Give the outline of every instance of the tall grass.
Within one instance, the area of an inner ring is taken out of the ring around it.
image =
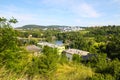
[[[85,66],[81,64],[76,64],[71,63],[67,64],[61,64],[63,65],[59,64],[56,66],[58,67],[55,73],[54,74],[50,74],[52,75],[47,77],[43,75],[41,75],[39,74],[32,77],[33,78],[28,78],[30,77],[26,74],[25,73],[23,69],[23,72],[19,73],[16,73],[9,70],[5,69],[5,67],[0,68],[0,80],[85,80],[89,77],[93,77],[91,76],[95,73],[90,69],[92,68],[85,67]]]
[[[89,77],[92,77],[93,73],[94,74],[92,70],[91,69],[91,68],[86,67],[81,64],[72,64],[72,62],[69,66],[68,64],[59,65],[55,75],[54,74],[53,80],[85,80]]]

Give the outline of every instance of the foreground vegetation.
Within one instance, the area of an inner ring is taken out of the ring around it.
[[[17,20],[13,18],[8,20],[5,18],[0,18],[0,80],[25,80],[23,79],[30,80],[120,80],[120,60],[119,62],[120,56],[119,58],[120,52],[120,40],[119,38],[120,34],[120,30],[119,26],[108,26],[89,28],[84,29],[86,30],[75,32],[62,32],[62,33],[58,30],[52,30],[50,29],[45,31],[41,29],[30,30],[18,31],[14,30],[11,25],[12,24],[17,22]],[[28,45],[32,44],[36,44],[39,40],[51,42],[55,40],[63,40],[64,43],[66,48],[73,48],[80,49],[88,51],[93,54],[95,54],[96,55],[92,57],[85,61],[84,61],[77,55],[73,55],[73,57],[72,61],[68,61],[67,57],[64,54],[60,55],[57,54],[57,49],[55,49],[45,46],[42,52],[43,54],[38,55],[40,56],[35,56],[24,49],[25,46]],[[33,37],[30,41],[27,37],[32,34]],[[25,38],[22,40],[18,39],[18,37],[20,37]]]

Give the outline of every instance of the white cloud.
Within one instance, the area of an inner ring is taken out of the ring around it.
[[[8,19],[12,17],[16,18],[18,20],[18,23],[15,25],[16,26],[18,27],[18,26],[22,26],[26,24],[33,24],[33,23],[38,23],[39,20],[38,20],[40,15],[37,14],[34,14],[34,13],[30,13],[26,11],[25,13],[25,10],[21,8],[12,5],[8,5],[8,6],[2,6],[2,10],[0,11],[0,15],[2,17],[8,18]],[[27,13],[26,12],[27,12]]]
[[[82,4],[75,6],[74,7],[74,12],[81,16],[82,17],[89,17],[96,18],[101,16],[101,14],[96,11],[92,6],[86,3],[82,3]]]
[[[61,7],[64,9],[65,8],[70,11],[77,15],[81,16],[82,17],[89,17],[96,18],[101,16],[101,14],[97,12],[95,8],[91,5],[82,0],[51,0],[53,1],[49,0],[43,0],[43,3],[47,4],[45,5],[50,5],[51,7],[51,5],[56,7],[57,4],[57,8],[58,7],[62,8]]]
[[[17,28],[18,26],[22,26],[26,24],[28,24],[37,23],[38,21],[38,19],[36,15],[30,14],[26,14],[12,13],[2,13],[4,14],[0,14],[0,16],[2,16],[8,18],[8,19],[12,17],[12,16],[18,20],[18,23],[16,24]]]
[[[44,8],[41,8],[36,10],[34,11],[35,10],[30,10],[30,9],[12,5],[2,6],[0,4],[0,16],[5,16],[3,17],[11,18],[12,16],[16,18],[17,20],[18,18],[19,24],[18,22],[17,26],[21,26],[27,24],[63,24],[61,23],[69,21],[68,24],[73,20],[67,20],[63,18],[62,19],[60,18],[59,20],[59,17],[63,16],[63,17],[65,16],[64,13],[66,14],[70,14],[71,15],[71,19],[76,17],[73,16],[76,16],[77,18],[74,22],[76,22],[76,24],[81,23],[83,22],[79,19],[79,18],[83,17],[84,19],[84,17],[97,18],[101,16],[101,14],[97,12],[97,11],[92,5],[87,3],[82,0],[34,0],[36,1],[32,0],[29,3],[29,0],[27,0],[26,3],[32,4],[33,1],[33,4],[38,6],[38,8],[39,8],[39,5],[45,5],[45,9],[46,9],[48,10],[44,10]],[[59,16],[54,16],[53,12],[54,13],[61,15]],[[51,13],[50,15],[48,14]],[[67,21],[64,21],[65,20]]]

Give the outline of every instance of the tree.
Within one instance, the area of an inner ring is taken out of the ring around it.
[[[116,80],[112,75],[108,74],[102,75],[104,74],[98,74],[98,73],[94,75],[90,78],[87,79],[90,80]]]
[[[13,18],[8,20],[9,19],[3,18],[5,17],[0,17],[0,67],[4,66],[8,69],[12,71],[18,72],[19,73],[23,70],[26,65],[27,62],[24,62],[28,60],[28,58],[25,50],[21,49],[17,46],[17,38],[15,30],[12,28],[11,24],[14,23],[14,25],[17,21],[17,20]]]
[[[106,49],[107,55],[111,58],[116,58],[120,59],[120,39],[119,38],[120,36],[113,36],[109,42],[107,44]]]
[[[66,63],[68,63],[68,59],[66,55],[67,54],[63,52],[60,57],[60,62],[61,64]]]
[[[56,49],[51,48],[47,46],[45,46],[43,50],[43,54],[39,55],[41,56],[33,57],[33,58],[29,66],[28,73],[30,76],[33,76],[37,74],[41,74],[45,76],[47,79],[57,68],[57,64],[59,57],[57,54],[57,53]]]
[[[17,20],[13,18],[8,20],[6,18],[2,17],[0,17],[0,59],[1,65],[4,65],[5,63],[9,64],[7,62],[11,60],[11,61],[15,58],[16,54],[16,53],[12,51],[15,51],[17,48],[17,40],[15,32],[11,25],[12,23],[16,23],[17,21]]]
[[[81,58],[82,57],[77,54],[73,54],[72,58],[73,62],[80,63],[81,59]]]
[[[0,53],[8,49],[13,49],[14,51],[14,47],[15,48],[17,43],[16,42],[17,40],[15,32],[11,25],[11,23],[16,23],[17,21],[17,20],[13,18],[9,20],[5,19],[7,18],[1,17],[0,18]]]

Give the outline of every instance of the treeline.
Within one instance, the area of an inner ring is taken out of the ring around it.
[[[95,72],[95,75],[90,78],[87,79],[92,80],[119,80],[120,78],[120,74],[119,76],[120,70],[120,60],[119,62],[120,56],[120,37],[119,39],[120,33],[120,26],[104,26],[102,27],[92,27],[88,28],[84,31],[72,32],[65,33],[61,33],[57,34],[57,38],[61,40],[63,40],[66,45],[67,48],[75,48],[89,51],[91,53],[96,54],[93,57],[88,60],[84,62],[80,62],[87,66],[92,68]],[[77,62],[79,62],[78,60]]]
[[[107,56],[111,58],[111,59],[116,58],[120,59],[119,54],[120,56],[120,43],[119,45],[120,41],[120,38],[119,40],[120,34],[120,26],[114,26],[116,25],[111,26],[106,26],[100,27],[90,28],[90,32],[84,36],[90,36],[95,38],[95,41],[99,43],[99,42],[103,42],[106,44],[101,46],[100,46],[99,50],[100,48],[104,47],[105,49],[102,50],[102,48],[101,51],[102,52],[103,52],[107,54]]]

